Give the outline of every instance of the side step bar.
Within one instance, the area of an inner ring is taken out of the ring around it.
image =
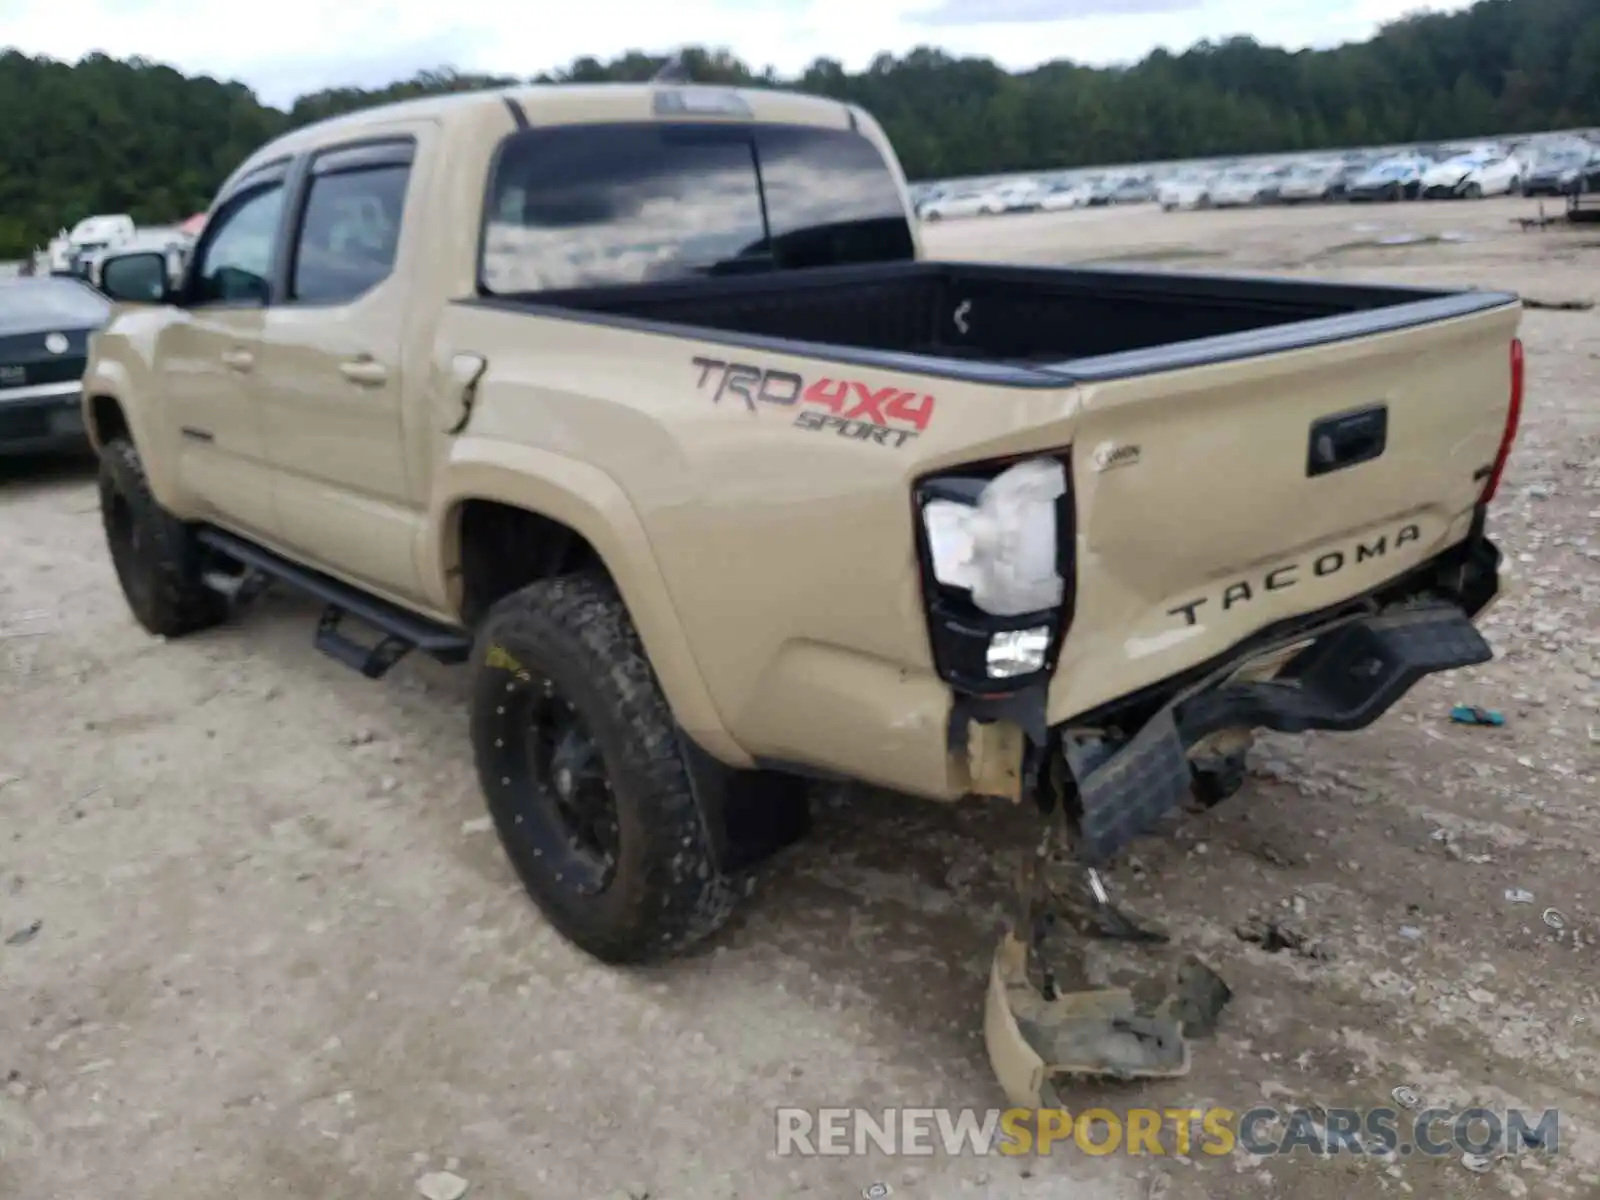
[[[244,566],[247,578],[260,575],[325,602],[327,606],[319,622],[314,642],[317,649],[372,679],[379,679],[413,648],[444,663],[461,663],[470,655],[471,639],[465,632],[421,617],[325,574],[300,565],[252,543],[218,529],[200,529],[196,538],[207,548]],[[379,632],[379,640],[371,646],[353,638],[340,626],[348,617]],[[207,584],[233,599],[242,590],[234,577],[206,575]]]

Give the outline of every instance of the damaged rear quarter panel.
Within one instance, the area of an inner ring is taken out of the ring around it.
[[[930,797],[955,798],[966,780],[952,773],[946,750],[949,692],[933,672],[914,547],[911,482],[934,468],[1067,445],[1075,403],[1072,389],[1010,389],[827,362],[573,320],[474,310],[495,346],[465,433],[491,440],[514,440],[593,465],[619,485],[640,518],[664,584],[664,594],[641,601],[670,605],[723,724],[744,752],[757,757],[816,767]],[[916,437],[857,435],[850,421],[878,426],[875,414]],[[901,393],[900,415],[935,397],[925,428],[890,416]],[[744,365],[727,388],[725,366]]]

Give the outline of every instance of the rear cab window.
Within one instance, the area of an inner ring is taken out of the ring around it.
[[[626,124],[555,126],[513,134],[503,145],[489,186],[479,274],[480,288],[489,294],[512,294],[913,258],[913,238],[894,175],[873,144],[857,132],[796,125],[643,122]]]

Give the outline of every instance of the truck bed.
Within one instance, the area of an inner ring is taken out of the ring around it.
[[[650,416],[702,415],[687,358],[717,344],[754,352],[727,356],[819,381],[851,363],[855,380],[937,398],[937,424],[893,444],[856,432],[888,421],[819,399],[756,425],[724,422],[716,438],[693,422],[672,440],[618,439],[616,475],[636,490],[672,592],[708,644],[742,621],[755,644],[724,661],[733,707],[756,712],[779,674],[849,725],[877,730],[905,714],[860,716],[860,696],[807,691],[830,671],[795,646],[845,647],[883,665],[917,661],[919,629],[904,617],[919,601],[905,484],[970,463],[1069,451],[1072,513],[1070,621],[1048,689],[1046,724],[1056,726],[1230,656],[1268,631],[1369,595],[1468,538],[1520,400],[1517,298],[1509,294],[1153,272],[941,263],[897,263],[855,268],[823,268],[464,301],[506,314],[483,324],[483,344],[515,344],[516,317],[538,316],[525,358],[504,352],[508,380],[550,372],[553,386],[539,393],[550,426],[565,429],[568,409],[630,389],[647,393]],[[781,481],[786,500],[728,520],[721,505],[759,480]],[[777,759],[808,761],[784,723],[753,723],[749,741]],[[795,547],[792,567],[730,575],[700,566],[709,545],[720,563],[770,562],[773,545]],[[680,461],[688,484],[646,494],[660,479],[645,464]],[[885,743],[872,738],[850,770],[869,778]],[[585,375],[574,392],[572,363],[606,360],[604,385]],[[478,419],[486,437],[517,426],[485,406]],[[905,703],[900,674],[881,694]],[[570,337],[575,355],[551,354]]]
[[[1505,305],[1514,297],[1498,293],[1115,269],[1054,268],[922,261],[767,273],[485,298],[477,302],[568,319],[597,320],[643,331],[668,326],[715,340],[866,363],[886,362],[932,375],[974,376],[992,382],[1059,384],[1150,373],[1311,346],[1432,322]]]

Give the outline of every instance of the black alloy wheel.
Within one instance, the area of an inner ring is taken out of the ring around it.
[[[503,730],[522,734],[497,738],[489,753],[491,768],[501,776],[503,801],[531,853],[545,860],[550,877],[579,896],[594,896],[604,891],[614,879],[621,842],[617,805],[598,744],[584,717],[551,679],[535,676],[506,683]]]

